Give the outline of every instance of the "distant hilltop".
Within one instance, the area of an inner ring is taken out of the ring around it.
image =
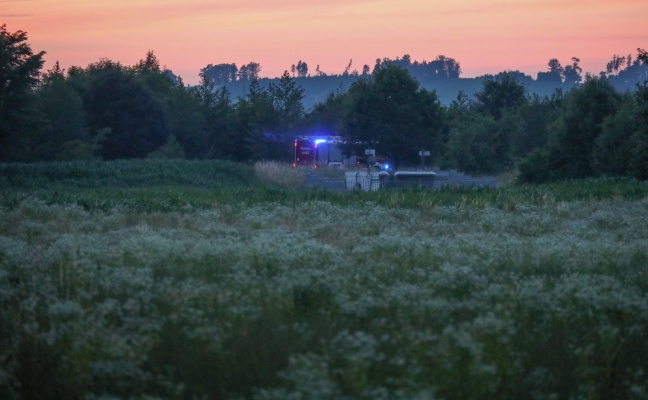
[[[307,111],[312,109],[315,104],[324,102],[331,93],[345,92],[355,82],[360,79],[369,77],[372,75],[350,75],[337,75],[302,77],[293,77],[294,82],[304,89],[304,97],[302,103]],[[475,93],[481,90],[484,80],[491,79],[498,75],[486,75],[475,78],[427,79],[417,78],[420,85],[427,90],[436,92],[441,104],[448,106],[462,91],[470,99],[474,99]],[[553,80],[542,80],[534,79],[530,76],[517,71],[508,71],[508,75],[513,75],[525,88],[528,95],[550,96],[558,90],[567,91],[574,87],[577,83],[569,83]],[[643,65],[641,72],[632,76],[615,75],[607,77],[616,89],[623,91],[632,91],[636,85],[648,79],[648,66]],[[232,100],[236,102],[239,97],[245,97],[249,89],[250,81],[234,81],[224,85],[230,93]],[[257,81],[261,87],[267,89],[271,83],[277,84],[280,78],[261,78]]]
[[[447,107],[462,92],[471,100],[482,87],[483,81],[505,73],[513,77],[524,86],[528,95],[550,96],[558,90],[567,91],[584,81],[579,57],[572,57],[571,64],[563,67],[556,58],[549,60],[547,71],[537,73],[537,79],[520,71],[504,71],[494,75],[485,75],[474,78],[462,78],[460,64],[455,59],[441,55],[429,62],[412,61],[408,54],[393,60],[388,58],[377,59],[373,70],[389,65],[396,65],[405,69],[418,81],[422,88],[436,92],[440,102]],[[352,59],[342,74],[328,74],[321,72],[318,65],[313,76],[309,72],[308,65],[301,60],[291,67],[292,80],[304,90],[303,106],[308,111],[316,104],[325,101],[330,94],[345,92],[356,80],[372,77],[370,66],[364,65],[360,74],[357,70],[352,70]],[[226,86],[234,102],[247,94],[252,78],[257,78],[261,88],[267,88],[272,83],[277,83],[280,78],[259,78],[260,64],[251,62],[238,68],[235,64],[210,64],[201,70],[200,75],[210,80],[218,87]],[[648,66],[637,57],[614,55],[612,59],[598,75],[608,79],[616,89],[623,92],[633,90],[636,85],[648,80]]]

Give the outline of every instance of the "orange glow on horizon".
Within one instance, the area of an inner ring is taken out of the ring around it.
[[[648,46],[648,2],[641,0],[573,0],[566,2],[556,0],[496,1],[458,0],[448,4],[421,0],[334,0],[313,4],[299,0],[264,1],[204,0],[111,0],[54,2],[45,0],[0,0],[0,23],[6,23],[9,31],[26,30],[33,51],[46,51],[46,70],[58,60],[62,67],[85,66],[104,57],[130,66],[145,57],[147,50],[154,50],[161,63],[183,77],[185,83],[196,84],[200,69],[208,64],[235,63],[239,66],[252,61],[261,63],[263,77],[276,77],[300,60],[307,62],[312,75],[318,64],[324,73],[339,74],[353,58],[353,69],[360,71],[365,63],[372,69],[377,58],[394,58],[409,54],[413,60],[429,61],[442,54],[460,62],[463,78],[509,70],[519,70],[532,76],[546,70],[549,59],[558,58],[563,65],[571,65],[571,56],[579,57],[584,71],[597,74],[615,54],[636,56],[636,48]]]

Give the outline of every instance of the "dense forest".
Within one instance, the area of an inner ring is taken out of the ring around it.
[[[600,75],[583,75],[577,58],[564,68],[556,58],[549,61],[547,71],[540,72],[535,80],[519,71],[507,71],[473,80],[460,79],[461,69],[456,59],[440,56],[430,62],[411,61],[410,57],[377,60],[372,70],[366,64],[359,73],[350,63],[341,75],[326,74],[317,67],[313,74],[301,59],[278,79],[259,79],[259,63],[208,65],[200,71],[201,83],[191,87],[163,66],[152,51],[131,67],[104,58],[85,67],[60,68],[58,63],[43,73],[45,52],[33,53],[24,31],[9,32],[5,25],[0,26],[0,162],[27,162],[82,159],[166,158],[223,159],[245,162],[263,159],[290,160],[294,136],[315,133],[344,136],[348,142],[371,142],[397,166],[415,165],[419,149],[431,150],[433,163],[440,168],[456,168],[470,174],[489,174],[518,170],[521,181],[534,182],[597,176],[628,176],[648,180],[648,53],[638,48],[636,57],[615,55]],[[480,85],[475,91],[459,89],[451,100],[442,100],[433,85],[461,87],[460,81]],[[318,87],[328,94],[308,107],[304,105],[306,88]],[[553,88],[550,94],[539,94],[538,85]]]

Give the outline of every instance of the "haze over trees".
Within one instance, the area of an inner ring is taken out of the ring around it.
[[[152,50],[131,67],[104,58],[85,67],[61,68],[58,63],[43,73],[44,52],[33,52],[23,31],[9,32],[4,24],[0,28],[0,162],[29,162],[97,158],[106,159],[157,157],[201,159],[215,158],[246,162],[263,159],[291,160],[292,142],[297,135],[317,134],[344,136],[350,142],[371,142],[396,165],[416,165],[419,150],[431,150],[434,166],[476,174],[520,170],[520,179],[531,182],[595,176],[629,176],[648,179],[648,58],[644,49],[637,49],[637,55],[614,56],[598,75],[583,75],[577,56],[566,66],[552,58],[535,79],[518,71],[507,71],[474,79],[462,79],[459,61],[441,55],[430,61],[413,61],[410,56],[377,59],[373,69],[364,64],[358,72],[351,59],[341,75],[313,69],[301,59],[277,79],[258,78],[262,66],[254,61],[239,67],[234,64],[210,64],[200,70],[201,84],[190,87],[161,64]],[[327,95],[312,103],[313,87]],[[538,88],[551,88],[544,95]],[[240,96],[232,93],[242,87]]]

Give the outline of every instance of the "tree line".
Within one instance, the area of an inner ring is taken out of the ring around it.
[[[431,62],[425,61],[412,61],[410,54],[406,54],[393,60],[389,58],[376,59],[373,72],[387,65],[397,65],[408,70],[416,79],[459,79],[461,72],[461,66],[455,59],[441,55]],[[205,77],[217,86],[226,85],[235,82],[248,82],[259,78],[261,67],[259,63],[251,62],[239,68],[235,63],[209,64],[200,70],[200,75]],[[347,77],[345,76],[366,77],[372,72],[368,64],[363,65],[361,74],[357,69],[353,69],[353,60],[351,59],[341,75],[328,74],[320,69],[318,64],[312,76],[307,62],[300,60],[290,67],[291,77],[296,78],[338,76]]]
[[[201,84],[190,87],[162,65],[152,51],[131,67],[104,58],[87,66],[63,69],[56,63],[53,68],[42,73],[44,52],[33,53],[23,31],[9,32],[4,24],[0,28],[0,162],[29,162],[96,158],[107,159],[158,157],[162,158],[223,159],[246,162],[264,159],[291,160],[294,136],[316,133],[346,137],[348,152],[356,151],[352,143],[370,143],[397,165],[404,167],[418,163],[418,150],[430,150],[433,164],[441,168],[456,168],[470,174],[490,174],[517,169],[522,181],[534,182],[605,175],[648,179],[648,55],[640,48],[636,58],[615,56],[603,73],[581,79],[577,58],[565,68],[555,59],[550,60],[548,72],[537,79],[557,79],[570,85],[547,96],[530,95],[525,88],[525,77],[513,70],[486,77],[474,97],[462,92],[448,105],[442,105],[436,93],[421,87],[417,74],[435,75],[439,80],[460,76],[460,66],[455,60],[441,56],[432,62],[412,62],[408,57],[377,60],[372,73],[367,70],[347,88],[339,88],[307,112],[303,106],[304,90],[294,78],[308,73],[308,65],[300,60],[293,71],[286,70],[279,79],[262,88],[258,81],[259,63],[249,63],[241,68],[210,65],[200,71]],[[234,101],[226,86],[217,83],[246,80],[246,94]],[[644,79],[629,90],[617,90],[614,81],[630,79]]]

